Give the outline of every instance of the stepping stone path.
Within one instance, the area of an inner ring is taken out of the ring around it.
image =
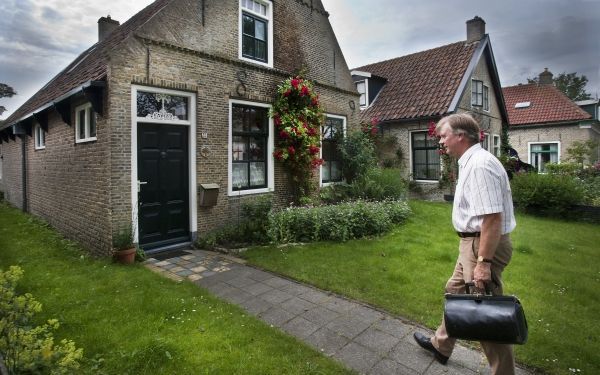
[[[161,260],[150,258],[145,262],[146,267],[176,281],[189,280],[226,301],[239,306],[263,321],[292,335],[326,355],[333,358],[361,374],[392,374],[396,375],[411,374],[433,375],[438,374],[457,375],[490,374],[487,361],[481,352],[458,344],[447,366],[439,364],[432,355],[418,346],[412,337],[415,330],[431,335],[431,331],[408,321],[400,319],[361,303],[246,265],[244,260],[223,254],[199,250],[187,250],[172,258]],[[529,374],[525,370],[517,368],[517,374]]]

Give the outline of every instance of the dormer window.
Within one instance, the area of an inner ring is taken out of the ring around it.
[[[273,65],[273,41],[272,2],[267,0],[240,0],[240,40],[239,44],[240,50],[240,59],[272,67]]]
[[[360,95],[359,103],[360,107],[364,107],[368,106],[367,85],[367,81],[365,80],[366,81],[361,81],[356,83],[356,87],[358,92]]]

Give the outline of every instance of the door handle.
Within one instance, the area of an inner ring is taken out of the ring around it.
[[[139,181],[138,179],[137,183],[138,187],[137,185],[138,189],[137,188],[138,193],[139,193],[141,189],[141,185],[145,185],[149,183],[145,181]]]

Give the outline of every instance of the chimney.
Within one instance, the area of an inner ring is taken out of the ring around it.
[[[106,17],[101,17],[98,21],[98,41],[101,41],[105,39],[120,25],[119,21],[113,20],[109,15]]]
[[[548,68],[545,68],[544,72],[540,73],[538,83],[541,85],[551,85],[554,83],[553,80],[553,75],[549,70],[548,72]]]
[[[485,22],[480,16],[475,16],[474,18],[466,22],[467,28],[467,43],[475,42],[480,40],[484,37],[485,33]]]

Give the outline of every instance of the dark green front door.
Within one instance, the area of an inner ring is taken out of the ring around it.
[[[188,126],[139,123],[138,128],[138,178],[140,183],[138,220],[139,226],[139,244],[146,250],[182,242],[189,241],[189,179]]]

